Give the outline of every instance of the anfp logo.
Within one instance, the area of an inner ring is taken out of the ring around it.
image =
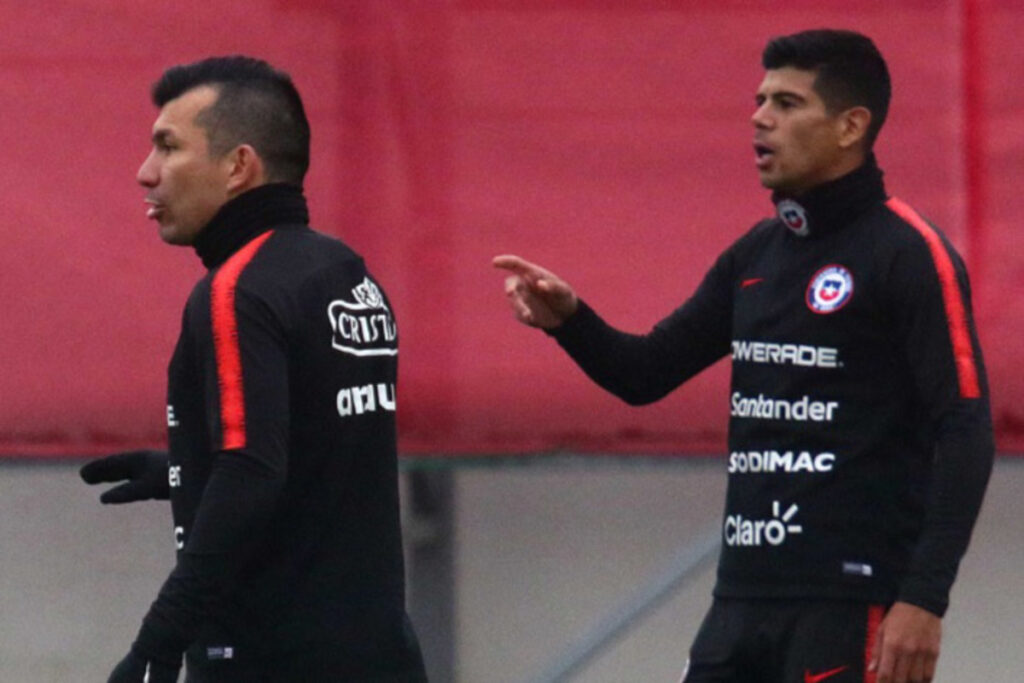
[[[808,286],[806,294],[806,303],[813,312],[821,314],[833,313],[847,304],[851,298],[854,290],[854,282],[850,271],[842,265],[829,265],[818,271],[812,278]]]

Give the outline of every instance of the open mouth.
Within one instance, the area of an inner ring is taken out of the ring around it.
[[[764,168],[770,164],[775,155],[775,150],[766,144],[755,142],[754,144],[754,148],[756,159],[756,163],[759,168]]]
[[[154,219],[152,218],[157,218],[163,213],[164,207],[160,203],[150,199],[146,199],[145,202],[148,206],[146,214],[147,218]]]

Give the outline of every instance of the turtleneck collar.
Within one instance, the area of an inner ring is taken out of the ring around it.
[[[884,201],[886,197],[882,173],[872,153],[862,166],[846,175],[812,189],[796,198],[775,192],[772,196],[779,218],[795,235],[806,238],[830,233],[845,227],[872,205]]]
[[[206,268],[211,270],[222,264],[236,251],[257,236],[270,229],[308,225],[309,218],[306,201],[300,188],[289,184],[273,183],[254,188],[230,200],[222,206],[210,221],[200,232],[193,245]]]

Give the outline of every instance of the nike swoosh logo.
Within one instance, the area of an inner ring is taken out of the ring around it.
[[[741,288],[745,288],[762,282],[764,278],[751,278],[741,281]]]
[[[805,670],[804,679],[804,683],[819,683],[824,680],[836,675],[848,669],[848,666],[843,666],[818,674],[812,675],[809,670]]]

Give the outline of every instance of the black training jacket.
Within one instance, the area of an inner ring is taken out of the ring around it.
[[[274,183],[249,191],[225,205],[200,235],[195,246],[209,272],[195,286],[184,310],[181,334],[169,367],[168,407],[171,497],[178,562],[145,620],[135,647],[150,657],[172,659],[189,647],[189,662],[235,661],[239,666],[331,655],[339,680],[358,680],[391,672],[414,671],[421,665],[405,622],[403,565],[398,500],[395,421],[398,339],[391,306],[359,256],[339,241],[309,229],[305,200],[298,188]]]
[[[968,281],[961,259],[941,233],[901,200],[886,197],[881,172],[872,159],[856,171],[794,200],[775,196],[779,216],[759,223],[720,256],[692,297],[645,335],[630,335],[609,327],[586,305],[552,334],[593,380],[632,404],[654,402],[724,355],[731,355],[728,483],[716,593],[718,597],[851,599],[883,603],[901,600],[943,615],[960,559],[965,552],[991,468],[993,449],[987,382],[972,315]]]

